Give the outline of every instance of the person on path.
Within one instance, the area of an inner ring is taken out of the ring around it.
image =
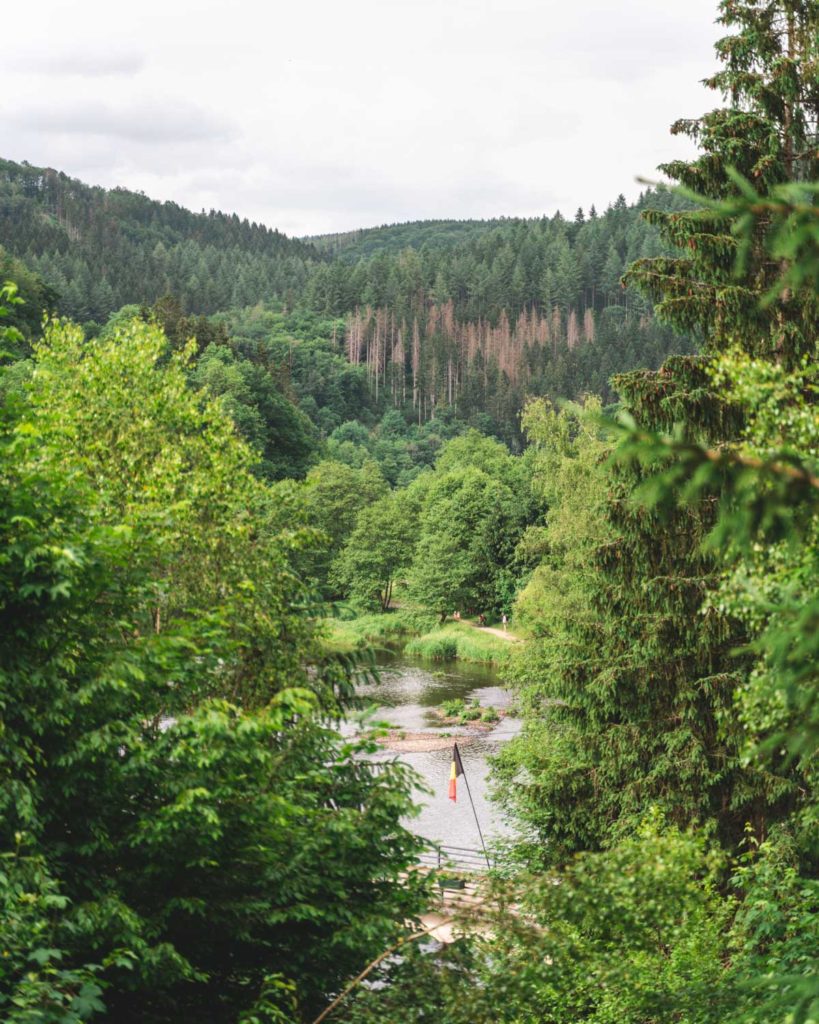
[[[504,632],[506,632],[507,628],[508,618],[506,613],[504,613],[502,617],[502,621]]]

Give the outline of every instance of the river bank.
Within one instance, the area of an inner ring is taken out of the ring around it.
[[[398,609],[384,613],[363,615],[348,619],[335,618],[325,620],[327,643],[332,650],[347,653],[364,648],[405,653],[412,657],[436,661],[461,661],[471,663],[501,666],[508,663],[514,643],[519,639],[512,634],[490,628],[483,629],[471,620],[449,620],[440,624],[435,617],[415,610]]]

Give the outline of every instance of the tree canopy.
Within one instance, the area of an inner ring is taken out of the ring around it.
[[[412,888],[394,882],[415,856],[418,842],[399,822],[411,809],[412,778],[400,764],[373,766],[369,746],[345,742],[325,724],[323,711],[337,716],[350,696],[343,665],[326,666],[308,591],[294,570],[294,556],[310,542],[292,486],[271,488],[252,475],[253,456],[218,403],[204,403],[187,387],[184,352],[167,359],[167,343],[159,329],[133,321],[107,341],[84,341],[79,327],[54,322],[35,351],[35,368],[25,400],[13,395],[3,404],[0,455],[2,522],[0,709],[4,740],[0,754],[0,844],[4,922],[0,996],[6,1021],[83,1021],[101,1013],[120,1021],[293,1019],[310,1013],[359,963],[382,948],[420,904]]]

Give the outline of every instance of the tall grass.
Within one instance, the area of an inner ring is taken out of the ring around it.
[[[435,616],[414,611],[399,611],[384,613],[363,614],[351,619],[334,618],[325,620],[325,632],[328,647],[339,652],[351,652],[362,647],[371,647],[394,650],[403,648],[405,641],[414,634],[426,632],[435,620]]]
[[[410,655],[438,660],[460,660],[469,662],[503,664],[509,659],[512,643],[490,634],[483,633],[464,623],[451,623],[433,629],[420,636],[413,638],[406,644],[405,651]]]
[[[487,664],[503,664],[508,660],[512,643],[490,634],[482,632],[465,623],[451,622],[442,626],[436,624],[436,616],[415,610],[403,609],[382,614],[363,614],[351,619],[325,619],[326,644],[329,649],[347,654],[364,647],[394,651],[403,649],[408,655],[440,661],[458,660]]]

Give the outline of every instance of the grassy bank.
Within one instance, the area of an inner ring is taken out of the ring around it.
[[[327,619],[325,625],[328,648],[347,654],[364,646],[382,650],[403,650],[411,656],[441,661],[456,660],[487,664],[503,664],[508,660],[512,644],[507,640],[479,630],[465,622],[449,622],[439,625],[435,616],[419,611],[403,609],[387,613],[362,615],[349,619]]]
[[[499,637],[481,631],[464,622],[451,622],[434,628],[409,640],[405,647],[406,654],[437,660],[460,660],[469,662],[503,664],[509,659],[512,646],[510,642]]]
[[[328,646],[337,651],[348,653],[363,647],[394,650],[402,649],[410,638],[427,632],[435,622],[434,616],[414,611],[399,610],[385,613],[363,614],[351,619],[333,618],[325,621]]]

